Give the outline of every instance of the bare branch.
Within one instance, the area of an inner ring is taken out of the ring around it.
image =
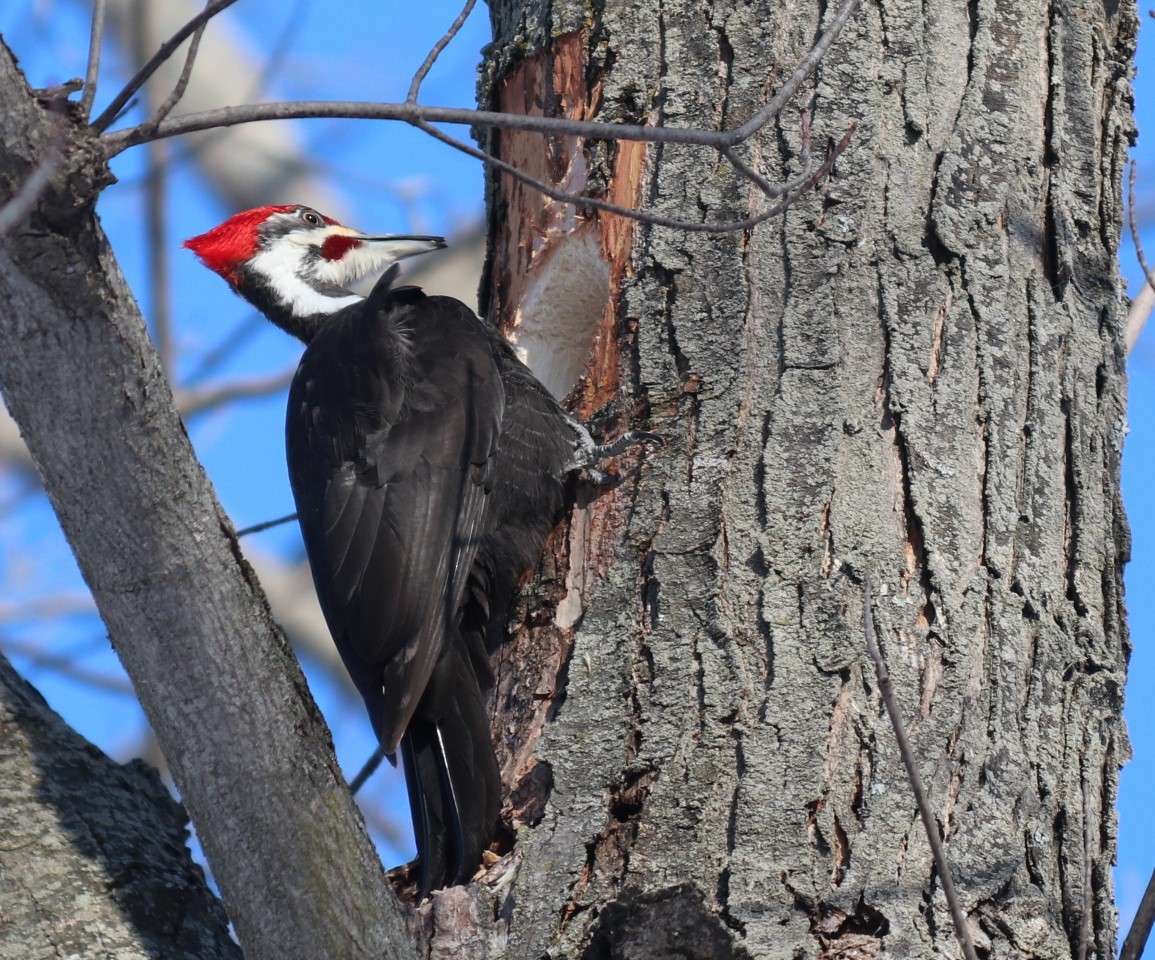
[[[929,804],[899,710],[885,661],[874,637],[873,614],[870,580],[868,574],[863,581],[864,606],[863,621],[866,648],[874,664],[880,693],[893,727],[897,743],[920,814],[939,876],[943,892],[950,909],[956,936],[966,960],[977,960],[964,913],[954,886],[952,873],[939,834],[938,824]]]
[[[1145,282],[1138,294],[1132,301],[1125,323],[1124,339],[1128,355],[1132,352],[1155,306],[1155,290],[1149,282]]]
[[[754,169],[743,162],[732,148],[727,148],[719,152],[739,172],[758,185],[767,198],[775,198],[782,195],[788,191],[789,185],[777,185],[770,182]],[[811,149],[810,116],[808,110],[804,109],[801,111],[802,145],[799,158],[804,176],[808,174],[811,166]],[[841,145],[839,152],[846,146]]]
[[[146,244],[149,267],[152,323],[155,334],[157,350],[163,367],[170,379],[175,379],[174,346],[172,331],[170,284],[171,276],[166,212],[167,176],[165,155],[169,144],[154,142],[147,146],[149,163],[145,179],[145,222]]]
[[[1142,956],[1152,928],[1155,923],[1155,872],[1153,872],[1132,923],[1121,948],[1118,960],[1139,960]]]
[[[593,139],[676,143],[721,148],[737,143],[731,131],[714,131],[691,128],[659,127],[512,114],[455,107],[446,107],[409,103],[382,103],[358,101],[292,101],[231,106],[167,119],[154,130],[147,130],[145,124],[116,131],[103,137],[107,155],[113,157],[129,148],[149,141],[217,128],[257,122],[290,119],[365,119],[402,121],[414,124],[421,122],[447,123],[533,132],[551,136],[577,136]]]
[[[367,803],[358,805],[367,825],[373,833],[385,840],[388,844],[396,850],[403,850],[406,846],[407,839],[403,830],[392,816],[377,803]]]
[[[416,103],[420,87],[439,55],[457,34],[467,19],[475,5],[476,0],[467,0],[462,10],[443,36],[438,40],[414,75],[407,97],[406,103]]]
[[[240,538],[297,520],[297,514],[295,513],[272,520],[253,525],[236,531],[236,537]]]
[[[360,770],[349,783],[350,792],[355,796],[373,774],[380,766],[386,755],[384,748],[379,745],[365,762]]]
[[[149,120],[149,124],[158,124],[166,118],[180,101],[183,96],[188,85],[204,31],[207,25],[207,21],[200,24],[193,33],[182,70],[171,94],[160,106]]]
[[[728,148],[720,152],[722,156],[740,173],[744,175],[758,186],[766,197],[773,198],[788,192],[788,184],[777,185],[772,183],[751,167],[744,163],[736,154],[734,150]],[[803,159],[803,171],[808,174],[810,166],[808,133],[804,133],[803,139],[805,159]],[[805,110],[802,115],[805,119]]]
[[[845,149],[856,128],[852,127],[832,149],[821,167],[815,172],[805,168],[801,175],[779,188],[759,176],[755,181],[760,186],[764,183],[785,199],[753,216],[739,221],[707,222],[691,221],[667,217],[621,206],[599,198],[572,194],[532,177],[511,165],[426,123],[416,121],[414,125],[436,139],[505,173],[558,201],[584,206],[627,217],[648,224],[693,232],[722,234],[751,228],[781,213],[803,193],[828,173],[836,159]],[[804,145],[803,153],[809,158],[809,142]],[[745,171],[751,169],[742,164]]]
[[[113,156],[131,146],[194,131],[270,119],[334,117],[403,120],[448,145],[498,169],[554,199],[631,218],[648,224],[693,232],[724,233],[748,229],[778,214],[829,172],[836,157],[846,148],[853,127],[832,150],[816,173],[811,166],[809,114],[802,114],[802,171],[792,180],[776,186],[739,158],[734,149],[780,114],[785,104],[814,69],[857,7],[858,0],[844,0],[825,31],[785,84],[753,118],[735,131],[659,127],[597,122],[420,105],[416,102],[421,84],[443,49],[454,37],[473,8],[474,0],[467,0],[459,16],[431,50],[415,74],[405,103],[376,104],[334,101],[297,102],[229,107],[168,120],[167,116],[103,137],[108,156]],[[629,140],[704,146],[715,149],[770,199],[781,198],[780,202],[746,219],[721,223],[703,223],[645,213],[597,198],[570,194],[525,174],[509,164],[432,126],[434,122],[492,126],[496,128],[612,141]]]
[[[302,152],[300,123],[240,127],[184,139],[170,160],[170,171],[178,164],[193,162],[221,195],[225,206],[242,210],[268,202],[271,181],[276,183],[281,195],[313,206],[342,219],[342,202],[333,192],[331,175],[318,176],[313,163]],[[308,27],[301,12],[308,0],[294,0],[282,5],[284,24],[267,38],[271,45],[257,62],[243,42],[229,10],[213,21],[203,36],[187,89],[174,112],[195,112],[224,104],[270,99],[266,86],[273,73],[282,67],[295,35]],[[149,43],[142,56],[130,65],[129,75],[184,23],[204,8],[206,0],[169,0],[146,5],[150,24]],[[185,56],[184,47],[145,85],[159,91],[148,109],[141,108],[141,94],[121,114],[132,111],[133,123],[144,121],[173,88]],[[132,23],[146,11],[129,7],[137,0],[109,0],[109,31],[115,26],[129,39]],[[141,176],[121,178],[122,189],[140,183]],[[204,69],[209,62],[227,64],[227,70]],[[106,102],[120,88],[120,81],[102,97]],[[109,129],[125,124],[119,119]]]
[[[860,0],[843,0],[827,28],[782,87],[756,115],[736,130],[716,131],[693,128],[672,128],[531,116],[449,107],[425,106],[409,101],[402,103],[371,103],[351,101],[302,101],[232,106],[166,120],[150,130],[147,123],[107,135],[104,139],[109,157],[144,142],[214,128],[277,119],[331,118],[400,120],[411,123],[450,123],[607,140],[630,140],[697,145],[723,150],[746,141],[779,114],[801,84],[808,78],[855,11]],[[162,48],[164,62],[171,53],[165,49],[185,38],[199,23],[235,0],[218,0],[199,18],[195,18]],[[117,111],[139,86],[134,78],[114,103]],[[94,125],[102,132],[108,125],[107,112]],[[427,61],[431,64],[441,50],[436,45]],[[415,80],[423,77],[424,63]]]
[[[743,143],[750,135],[737,136],[735,131],[714,131],[702,129],[635,125],[527,115],[409,103],[383,103],[356,101],[291,101],[233,106],[166,119],[153,131],[144,124],[107,134],[103,138],[107,157],[113,157],[127,149],[155,139],[161,139],[212,129],[250,123],[290,119],[363,119],[403,121],[418,126],[423,123],[445,123],[539,133],[548,136],[575,136],[587,139],[611,141],[622,140],[703,146],[721,150]]]
[[[149,313],[161,365],[170,379],[174,379],[174,355],[172,329],[170,287],[170,265],[166,209],[168,143],[156,141],[145,145],[147,159],[144,177],[146,254],[148,262],[150,304]],[[152,33],[150,10],[147,4],[140,4],[138,16],[131,21],[130,36],[134,62],[141,63],[147,59],[150,47],[149,38]],[[146,89],[146,102],[151,109],[157,97],[152,86]]]
[[[90,114],[95,98],[104,30],[107,0],[95,0],[93,10],[87,66],[82,96],[80,102],[80,109],[83,117],[87,118]]]
[[[727,145],[732,146],[748,139],[782,111],[801,85],[814,71],[856,10],[859,0],[843,0],[831,21],[812,48],[799,63],[788,79],[763,108],[744,124],[732,132],[733,142]]]
[[[1128,354],[1132,351],[1151,313],[1152,307],[1155,303],[1155,278],[1146,260],[1140,238],[1139,229],[1135,212],[1136,206],[1135,190],[1136,178],[1136,163],[1132,161],[1129,168],[1128,187],[1128,222],[1137,257],[1145,279],[1144,287],[1132,303],[1126,320],[1125,333],[1125,341]]]
[[[264,397],[284,389],[290,384],[295,370],[295,364],[292,369],[286,370],[264,377],[242,380],[224,384],[183,391],[175,391],[177,407],[185,418],[190,418],[239,399],[250,399]]]
[[[99,132],[105,131],[118,116],[124,107],[141,87],[172,55],[182,42],[219,13],[233,4],[237,0],[214,0],[199,14],[191,19],[167,41],[161,45],[157,52],[133,77],[92,125]],[[136,129],[148,126],[148,121]]]
[[[852,126],[828,155],[822,167],[816,173],[806,173],[773,192],[787,197],[782,203],[744,220],[721,223],[704,223],[666,218],[615,205],[603,200],[570,194],[531,178],[502,161],[431,126],[431,121],[475,125],[489,125],[504,129],[607,140],[629,140],[707,146],[723,152],[733,146],[733,133],[687,128],[652,127],[469,110],[461,108],[428,107],[411,103],[363,103],[348,101],[300,101],[223,108],[164,121],[154,131],[145,130],[145,124],[104,137],[109,157],[141,143],[211,128],[266,120],[313,118],[348,118],[404,120],[443,142],[523,181],[554,199],[592,207],[657,225],[698,232],[723,233],[750,228],[776,215],[829,171],[835,159],[844,151],[856,128]]]

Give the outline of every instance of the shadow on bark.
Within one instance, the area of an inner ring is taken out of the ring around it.
[[[0,657],[0,834],[0,900],[4,905],[5,934],[0,957],[41,956],[49,943],[62,954],[128,957],[238,960],[242,953],[229,935],[226,913],[207,885],[201,867],[192,861],[187,846],[188,818],[183,807],[171,797],[154,769],[138,759],[119,765],[69,728],[31,685],[18,676],[5,659]]]

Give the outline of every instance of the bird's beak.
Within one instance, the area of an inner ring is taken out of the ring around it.
[[[386,234],[375,236],[360,235],[364,242],[383,245],[395,260],[398,260],[444,248],[447,246],[444,238],[433,236],[405,235],[391,235]]]
[[[317,278],[345,287],[373,274],[378,274],[397,261],[446,247],[446,243],[442,237],[410,235],[369,235],[341,225],[331,225],[325,230],[320,247],[320,257],[312,267]],[[316,239],[308,239],[309,243],[316,243]]]
[[[388,234],[368,235],[360,231],[339,225],[333,225],[328,230],[327,245],[334,243],[341,244],[341,240],[331,238],[348,238],[345,242],[351,245],[356,243],[373,245],[372,252],[374,256],[394,261],[445,248],[447,245],[443,237],[412,235],[392,235]]]

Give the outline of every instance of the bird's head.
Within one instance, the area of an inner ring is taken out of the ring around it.
[[[302,205],[264,206],[236,214],[210,231],[185,241],[184,246],[194,252],[205,266],[222,276],[236,292],[251,302],[270,319],[297,336],[324,317],[362,299],[347,288],[366,276],[380,272],[396,261],[446,246],[441,237],[402,235],[366,235]]]

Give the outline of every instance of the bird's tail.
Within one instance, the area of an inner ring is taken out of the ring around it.
[[[478,680],[459,643],[450,642],[431,678],[426,692],[400,743],[420,864],[420,899],[434,889],[468,882],[481,862],[481,853],[494,838],[500,806],[500,777]]]

